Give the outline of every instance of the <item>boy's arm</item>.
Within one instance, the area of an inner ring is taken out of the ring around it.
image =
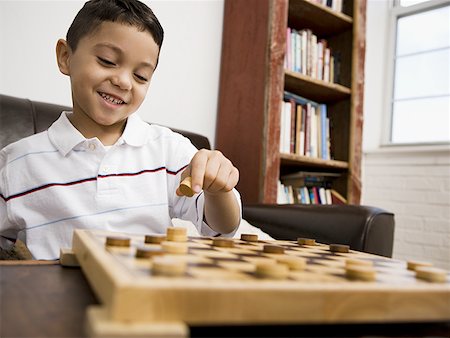
[[[212,194],[205,192],[205,204],[204,209],[206,222],[212,229],[219,233],[226,234],[230,233],[236,229],[240,222],[240,209],[235,195],[232,190],[227,192],[221,192]]]
[[[236,229],[240,222],[240,207],[238,203],[237,198],[233,190],[239,179],[239,172],[233,165],[221,152],[202,149],[195,154],[189,165],[182,174],[181,179],[191,175],[191,184],[193,192],[198,193],[203,189],[205,198],[204,215],[206,221],[213,230],[219,233],[225,234],[230,233]],[[180,197],[184,193],[178,189],[177,193]]]
[[[9,221],[8,215],[6,197],[7,199],[6,178],[6,154],[3,149],[0,153],[0,247],[4,249],[9,249],[12,245],[14,243],[6,239],[7,238],[6,234],[12,235],[11,228],[12,226]],[[7,237],[12,237],[11,235]]]

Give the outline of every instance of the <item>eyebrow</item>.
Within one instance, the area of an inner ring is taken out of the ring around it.
[[[99,48],[104,47],[114,50],[116,53],[121,54],[121,55],[125,53],[120,48],[113,44],[107,43],[99,43],[94,46],[95,49]],[[149,67],[152,69],[155,69],[155,67],[152,63],[143,61],[144,62],[140,62],[140,66]]]

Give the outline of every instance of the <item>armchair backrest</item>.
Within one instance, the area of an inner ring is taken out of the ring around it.
[[[42,102],[34,101],[27,99],[14,97],[0,94],[0,149],[11,143],[20,139],[45,130],[58,118],[62,111],[72,110],[71,107]],[[199,149],[203,148],[210,149],[210,143],[207,137],[199,134],[187,131],[171,128],[172,130],[181,134],[190,139],[193,144]]]

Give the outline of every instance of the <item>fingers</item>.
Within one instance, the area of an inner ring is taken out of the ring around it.
[[[230,191],[237,185],[239,178],[239,172],[227,158],[219,151],[213,151],[202,149],[195,154],[186,170],[182,174],[181,180],[190,175],[191,177],[191,185],[193,192],[198,193],[203,189],[205,191],[211,193],[225,192]],[[176,194],[180,196],[188,194],[182,192],[179,187]]]
[[[229,160],[227,160],[221,164],[214,178],[208,186],[204,185],[204,190],[205,190],[211,193],[231,191],[236,185],[238,181],[239,175],[238,170],[233,166]]]
[[[204,180],[207,169],[207,167],[209,160],[209,150],[202,149],[197,152],[194,156],[191,161],[190,166],[192,181],[192,188],[195,193],[199,193],[204,186]]]

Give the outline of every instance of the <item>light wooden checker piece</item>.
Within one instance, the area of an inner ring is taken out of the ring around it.
[[[299,245],[307,245],[312,246],[316,245],[316,241],[315,239],[305,238],[298,238],[297,241]]]
[[[331,252],[342,253],[349,253],[350,249],[351,248],[347,245],[337,244],[331,244],[329,245],[329,249]]]
[[[180,184],[179,189],[183,195],[188,197],[192,197],[195,193],[192,188],[192,178],[189,176],[188,175]]]
[[[166,237],[167,241],[182,242],[186,242],[187,240],[187,229],[183,227],[168,227],[166,233]]]
[[[242,241],[253,242],[258,242],[258,235],[256,234],[243,234],[245,233],[241,234],[240,238]]]
[[[431,283],[415,276],[397,261],[373,255],[353,251],[339,256],[331,252],[326,245],[302,246],[296,241],[269,241],[247,242],[233,239],[234,248],[214,246],[212,238],[188,238],[187,243],[167,242],[176,245],[180,244],[188,247],[188,252],[183,254],[169,254],[149,258],[149,267],[135,268],[132,262],[134,253],[144,242],[144,236],[131,236],[131,250],[124,251],[119,247],[105,247],[106,235],[97,235],[92,231],[76,231],[74,236],[73,250],[101,302],[113,319],[124,322],[143,321],[197,323],[206,325],[214,323],[252,323],[313,321],[318,323],[330,321],[329,311],[311,310],[310,304],[323,304],[326,309],[335,309],[331,315],[336,322],[351,322],[353,317],[358,318],[361,309],[370,308],[370,319],[376,321],[386,318],[394,319],[417,318],[417,311],[422,312],[425,318],[450,318],[450,311],[445,313],[443,296],[450,296],[450,282]],[[367,266],[385,277],[369,281],[358,279],[346,279],[346,266]],[[285,250],[284,254],[270,254],[263,252],[266,245],[282,246]],[[322,271],[319,261],[339,262],[331,271],[342,271],[339,273]],[[395,268],[388,272],[379,272],[379,264],[389,265],[392,261]],[[409,280],[406,286],[399,285],[397,274]],[[313,256],[303,257],[294,253],[313,252]],[[333,304],[334,300],[346,298],[345,304]],[[131,317],[127,309],[136,309]],[[118,285],[124,286],[123,295],[121,289]],[[218,311],[207,311],[213,307]],[[263,304],[271,304],[269,309]],[[248,249],[240,251],[241,246]],[[411,303],[415,310],[411,312]],[[163,245],[150,244],[155,247]]]
[[[122,247],[130,247],[130,241],[131,241],[129,237],[114,235],[116,236],[108,236],[106,239],[105,245],[107,246]]]

